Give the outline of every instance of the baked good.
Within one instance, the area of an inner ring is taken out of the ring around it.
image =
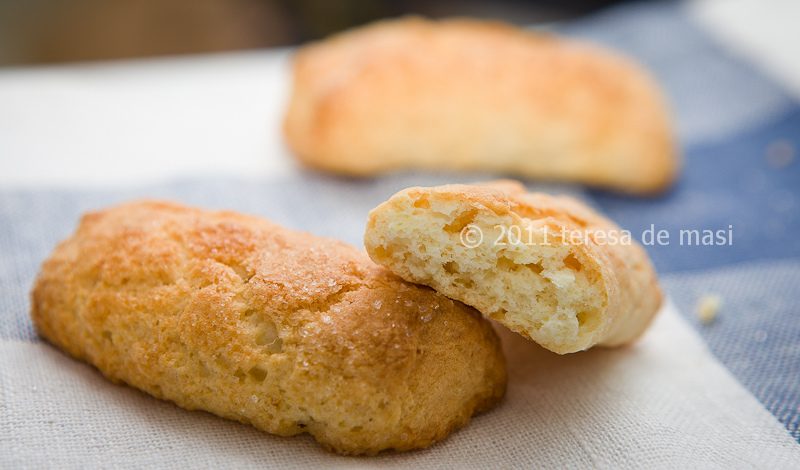
[[[307,432],[327,448],[343,454],[373,454],[385,449],[407,450],[429,446],[467,422],[472,414],[492,406],[503,395],[506,377],[504,361],[495,332],[478,313],[427,288],[409,284],[371,262],[361,251],[341,242],[292,231],[259,218],[228,212],[210,212],[165,202],[136,202],[85,215],[75,234],[59,245],[42,267],[32,294],[32,318],[41,336],[78,359],[93,364],[111,381],[127,384],[190,410],[204,410],[283,436]]]
[[[662,297],[653,268],[645,252],[630,234],[575,199],[526,192],[523,186],[508,181],[483,185],[450,185],[426,188],[416,187],[402,190],[370,212],[364,243],[371,258],[408,281],[430,286],[443,294],[472,306],[487,316],[557,353],[568,353],[586,349],[594,345],[615,346],[631,342],[643,332],[659,308]]]
[[[661,191],[673,181],[680,166],[670,120],[660,89],[644,70],[631,61],[599,47],[499,23],[463,19],[432,21],[416,17],[375,23],[301,48],[293,60],[293,91],[284,124],[285,139],[293,153],[310,167],[352,175],[371,175],[401,169],[493,171],[531,178],[566,180],[636,193]]]

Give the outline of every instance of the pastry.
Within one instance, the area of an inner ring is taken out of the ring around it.
[[[403,169],[499,172],[523,177],[572,181],[634,193],[651,193],[667,188],[677,175],[679,160],[668,111],[658,86],[642,68],[626,58],[596,46],[494,22],[461,19],[438,21],[407,18],[376,23],[301,48],[293,61],[293,89],[284,124],[285,139],[295,156],[312,168],[351,175],[372,175]]]
[[[450,185],[426,188],[416,187],[402,190],[370,212],[364,242],[371,258],[408,281],[428,285],[444,295],[472,306],[488,317],[558,353],[577,352],[595,345],[616,346],[629,343],[641,335],[659,308],[662,297],[653,268],[643,248],[635,242],[630,234],[575,199],[528,192],[518,183],[503,182],[483,185]]]
[[[362,252],[344,243],[282,228],[265,220],[231,212],[206,211],[164,202],[135,202],[85,215],[75,234],[59,245],[42,267],[32,293],[32,318],[41,336],[78,359],[94,365],[111,381],[127,384],[190,410],[204,410],[284,437],[307,432],[327,448],[343,454],[373,454],[386,449],[404,450],[427,447],[466,423],[475,412],[491,407],[504,394],[506,371],[498,340],[490,325],[478,313],[427,288],[409,284],[371,262]]]

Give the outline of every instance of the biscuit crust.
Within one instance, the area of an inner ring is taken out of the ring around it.
[[[644,249],[615,224],[575,199],[527,192],[520,183],[503,181],[477,185],[452,185],[410,188],[397,193],[370,213],[365,236],[365,246],[372,259],[409,281],[430,286],[447,296],[475,307],[485,315],[557,353],[577,352],[595,345],[616,346],[630,343],[643,333],[660,307],[662,299],[655,272]]]
[[[634,193],[651,193],[665,189],[675,180],[680,164],[667,107],[658,86],[644,70],[631,61],[602,48],[494,22],[459,19],[432,21],[416,17],[378,22],[301,48],[294,59],[292,97],[283,123],[286,140],[293,153],[307,165],[324,170],[353,175],[372,175],[402,169],[504,172],[524,177],[572,181]]]
[[[211,212],[165,202],[135,202],[84,215],[75,234],[59,245],[43,265],[32,292],[32,319],[41,336],[76,358],[96,366],[110,381],[127,384],[189,410],[204,410],[284,437],[308,432],[326,448],[344,454],[372,454],[388,449],[405,450],[427,447],[466,423],[474,413],[492,407],[505,393],[506,371],[499,342],[491,326],[474,310],[428,289],[404,282],[348,244],[286,229],[262,219],[230,212]]]

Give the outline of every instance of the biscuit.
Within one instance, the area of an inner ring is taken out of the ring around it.
[[[284,437],[308,432],[325,447],[343,454],[373,454],[386,449],[404,450],[427,447],[467,422],[475,412],[491,407],[504,394],[506,373],[500,345],[491,325],[474,310],[424,287],[409,284],[371,262],[363,252],[340,242],[282,228],[263,219],[230,212],[205,211],[165,202],[136,202],[85,215],[75,234],[59,245],[43,265],[32,292],[32,318],[40,335],[76,358],[96,366],[110,381],[127,384],[189,410],[204,410]]]
[[[408,281],[430,286],[443,294],[472,306],[488,317],[560,354],[584,350],[594,345],[615,346],[629,343],[642,334],[659,308],[662,297],[653,268],[643,248],[612,222],[572,198],[528,192],[519,184],[504,182],[485,185],[450,185],[426,188],[416,187],[402,190],[370,212],[364,243],[371,258]]]
[[[634,193],[651,193],[667,188],[677,175],[679,161],[668,111],[658,86],[643,69],[626,59],[599,47],[499,23],[462,19],[438,21],[408,18],[375,23],[301,48],[293,61],[293,90],[284,123],[285,140],[296,157],[311,167],[351,175],[372,175],[403,169],[499,172],[523,177],[572,181]]]

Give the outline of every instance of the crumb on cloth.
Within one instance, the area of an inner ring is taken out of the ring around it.
[[[714,294],[706,294],[701,296],[696,305],[696,313],[700,321],[704,324],[710,324],[715,320],[722,305],[722,300],[721,296]]]

